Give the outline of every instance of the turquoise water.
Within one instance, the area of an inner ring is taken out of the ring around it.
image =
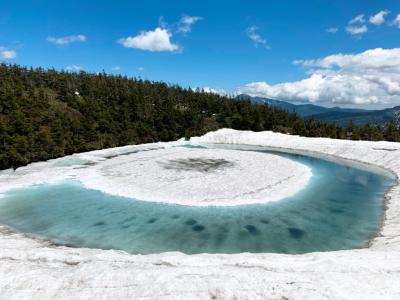
[[[120,249],[132,253],[157,253],[167,251],[180,251],[186,253],[229,253],[252,252],[300,253],[315,251],[328,251],[363,247],[378,231],[383,214],[384,194],[395,182],[393,178],[367,170],[317,158],[295,154],[272,152],[312,167],[313,176],[308,186],[297,194],[284,200],[272,203],[231,207],[192,207],[144,202],[106,194],[98,191],[83,188],[78,182],[68,181],[55,185],[45,185],[10,191],[0,201],[0,223],[8,225],[17,230],[60,244],[76,247],[85,247],[107,249]],[[222,146],[248,151],[271,152],[259,147]]]

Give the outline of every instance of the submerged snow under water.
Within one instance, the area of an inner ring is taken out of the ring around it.
[[[384,194],[394,183],[394,179],[372,171],[321,159],[295,154],[272,152],[274,154],[308,166],[313,174],[306,188],[283,200],[264,204],[245,205],[229,207],[198,207],[137,201],[127,198],[108,194],[83,187],[80,183],[72,179],[56,184],[46,184],[7,191],[0,200],[0,222],[23,232],[58,243],[76,247],[86,247],[124,250],[131,253],[156,253],[168,251],[180,251],[186,253],[230,253],[253,252],[302,253],[314,251],[328,251],[363,247],[376,234],[382,220]],[[260,147],[225,146],[217,146],[224,148],[272,154],[270,150]],[[202,163],[196,160],[195,167],[212,167],[223,162],[210,162]],[[178,161],[174,165],[180,168],[187,167],[187,160],[183,165]]]

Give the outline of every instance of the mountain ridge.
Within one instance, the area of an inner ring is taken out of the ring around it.
[[[330,107],[331,108],[310,104],[293,104],[289,102],[261,97],[254,97],[242,94],[237,96],[238,99],[247,99],[253,103],[263,105],[267,105],[279,108],[289,112],[296,113],[302,117],[308,119],[316,119],[325,122],[334,123],[340,126],[347,126],[351,123],[358,125],[364,125],[369,123],[374,124],[382,124],[387,123],[393,120],[395,123],[400,124],[400,106],[397,106],[380,110],[371,110],[352,108]]]

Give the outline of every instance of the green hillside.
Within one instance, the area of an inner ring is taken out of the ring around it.
[[[182,137],[188,137],[225,127],[244,130],[271,130],[308,136],[325,136],[335,138],[345,138],[349,136],[348,132],[334,125],[326,124],[313,120],[305,120],[298,116],[270,106],[255,105],[246,100],[231,99],[214,94],[168,85],[164,83],[147,81],[103,74],[69,73],[40,69],[27,69],[19,66],[1,64],[0,69],[0,169],[16,167],[32,162],[49,159],[79,152],[131,144],[175,140]],[[360,128],[354,127],[356,134],[351,134],[352,137],[378,139],[383,137],[378,129],[373,129],[374,134],[364,135]]]

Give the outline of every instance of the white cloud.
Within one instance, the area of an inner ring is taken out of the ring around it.
[[[253,41],[255,47],[257,47],[260,45],[261,45],[268,49],[270,48],[268,45],[267,40],[263,38],[259,35],[257,31],[259,29],[255,26],[250,26],[252,27],[247,28],[246,32],[248,37]]]
[[[364,14],[359,14],[361,15],[358,15],[351,20],[349,22],[350,26],[352,24],[362,23],[360,24],[365,23]]]
[[[365,22],[364,16],[365,15],[362,14],[358,15],[348,22],[348,26],[346,27],[346,31],[351,34],[354,35],[361,35],[367,32],[368,31],[368,27],[364,24]]]
[[[84,67],[77,65],[70,65],[72,66],[68,66],[64,68],[66,71],[73,72],[78,72],[84,69],[82,68]]]
[[[346,31],[353,35],[359,35],[367,32],[368,31],[368,27],[366,25],[358,26],[352,26],[350,25],[346,27]]]
[[[399,28],[400,28],[400,14],[398,14],[394,20],[393,20],[391,24]]]
[[[118,71],[121,70],[121,67],[119,66],[115,66],[111,69],[114,71]]]
[[[337,67],[343,69],[361,70],[364,71],[374,69],[378,69],[382,71],[388,71],[392,72],[396,71],[400,71],[400,48],[387,49],[378,48],[365,51],[358,54],[343,54],[341,53],[327,56],[319,59],[305,60],[298,60],[294,61],[294,64],[301,65],[308,67],[331,68]]]
[[[390,13],[388,10],[381,10],[383,11],[379,11],[377,14],[370,16],[369,21],[371,23],[375,25],[380,25],[385,22],[385,19],[386,15]]]
[[[298,60],[293,63],[309,68],[315,68],[309,70],[310,76],[302,80],[271,85],[265,82],[256,82],[250,83],[238,89],[238,93],[248,94],[254,96],[261,96],[290,101],[309,102],[315,103],[320,102],[330,104],[334,103],[345,104],[395,104],[400,102],[400,48],[387,49],[377,48],[356,54],[337,54],[318,59],[310,60]]]
[[[77,35],[73,35],[62,37],[57,37],[49,36],[47,39],[48,42],[58,45],[67,45],[74,42],[82,42],[86,41],[86,36],[81,34]]]
[[[137,71],[142,72],[146,69],[145,68],[141,66],[137,68]]]
[[[183,16],[180,20],[178,24],[178,28],[177,30],[178,32],[187,33],[191,31],[192,27],[192,25],[201,20],[202,20],[202,18],[198,16]]]
[[[7,60],[16,58],[17,54],[15,50],[11,50],[4,47],[0,47],[0,59],[2,59]]]
[[[117,41],[125,47],[129,48],[133,48],[155,52],[168,51],[172,52],[180,50],[180,47],[176,44],[172,43],[171,40],[172,34],[168,30],[163,28],[158,27],[152,31],[144,31],[136,36],[132,37],[130,36],[126,38],[122,38]]]
[[[334,33],[332,34],[337,33],[338,29],[339,28],[333,27],[331,27],[326,30],[328,33]]]

